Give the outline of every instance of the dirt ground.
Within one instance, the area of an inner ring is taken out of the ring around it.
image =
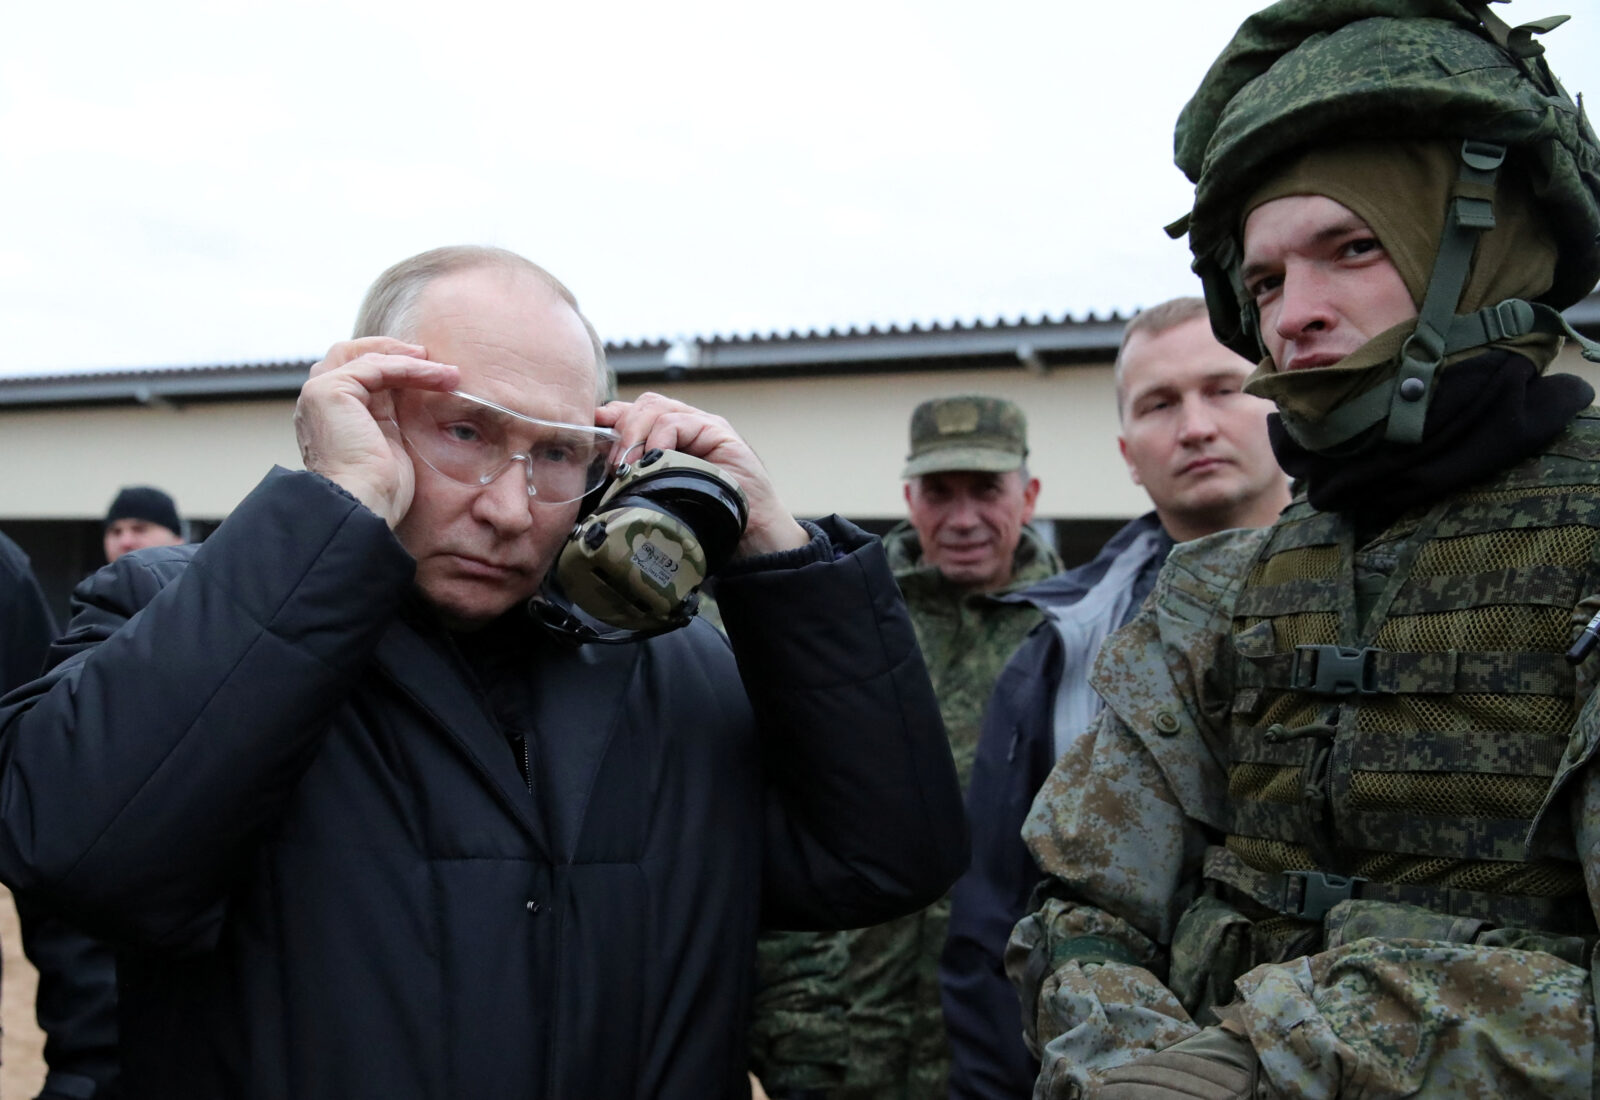
[[[0,1026],[4,1027],[0,1041],[0,1100],[33,1100],[42,1086],[45,1074],[43,1058],[43,1036],[32,1015],[37,974],[23,955],[15,907],[8,891],[0,886],[0,956],[4,956],[0,975]]]

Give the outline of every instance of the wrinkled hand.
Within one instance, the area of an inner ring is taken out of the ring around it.
[[[635,402],[612,402],[596,410],[595,424],[616,430],[622,438],[611,456],[613,462],[632,461],[648,449],[676,450],[712,463],[726,471],[744,490],[749,510],[748,526],[734,556],[748,557],[806,545],[811,540],[779,500],[767,472],[752,449],[724,419],[652,392],[643,394]]]
[[[415,487],[414,471],[393,424],[393,390],[406,387],[448,391],[459,383],[457,367],[426,361],[423,347],[384,337],[369,337],[336,343],[310,373],[296,404],[295,427],[304,467],[331,479],[394,527],[409,510]]]

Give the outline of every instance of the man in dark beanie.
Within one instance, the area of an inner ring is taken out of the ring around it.
[[[177,545],[184,542],[183,526],[173,499],[160,489],[147,486],[131,486],[120,489],[105,517],[104,548],[107,561],[113,562],[130,551],[147,547]]]

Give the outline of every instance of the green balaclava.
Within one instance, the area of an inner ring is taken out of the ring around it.
[[[1413,305],[1420,308],[1438,251],[1459,166],[1459,140],[1402,141],[1378,139],[1317,148],[1300,156],[1259,188],[1241,208],[1238,239],[1251,212],[1269,201],[1293,195],[1320,195],[1339,203],[1364,220],[1378,238],[1410,293]],[[1480,234],[1456,313],[1463,314],[1511,298],[1536,300],[1551,287],[1558,249],[1545,221],[1514,171],[1502,171],[1494,197],[1495,227]],[[1246,384],[1246,391],[1277,402],[1287,431],[1302,445],[1317,451],[1325,441],[1317,427],[1331,411],[1395,378],[1402,346],[1416,328],[1415,316],[1381,333],[1335,365],[1283,373],[1265,356]],[[1495,346],[1512,349],[1544,369],[1559,351],[1559,337],[1533,331],[1460,352],[1445,358],[1444,367]]]

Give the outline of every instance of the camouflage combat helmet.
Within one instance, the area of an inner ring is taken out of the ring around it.
[[[1245,21],[1180,115],[1175,134],[1175,162],[1197,186],[1193,211],[1168,229],[1175,237],[1187,229],[1214,328],[1223,343],[1250,359],[1264,357],[1256,310],[1239,277],[1239,222],[1243,203],[1286,157],[1317,144],[1359,138],[1461,139],[1461,165],[1445,228],[1413,334],[1402,350],[1393,379],[1340,411],[1344,437],[1388,419],[1386,438],[1410,443],[1419,439],[1435,373],[1445,356],[1530,332],[1573,334],[1558,311],[1587,295],[1600,280],[1600,144],[1582,109],[1555,80],[1534,37],[1567,20],[1562,15],[1511,28],[1490,11],[1487,0],[1282,0]],[[1464,316],[1455,313],[1479,233],[1495,224],[1492,198],[1497,172],[1510,152],[1560,243],[1553,284],[1537,301],[1508,300]],[[1600,358],[1600,347],[1579,338],[1586,358]]]

